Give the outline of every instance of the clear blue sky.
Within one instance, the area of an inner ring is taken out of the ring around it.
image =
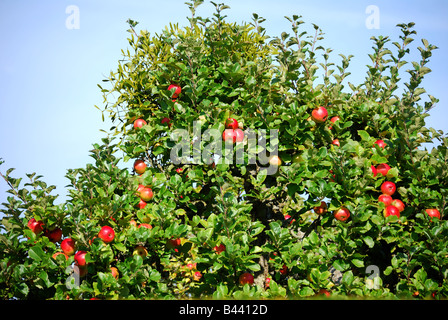
[[[105,135],[98,129],[109,130],[110,122],[102,123],[100,112],[93,105],[103,106],[101,93],[97,85],[111,70],[115,70],[122,50],[127,47],[127,18],[139,21],[138,29],[146,29],[153,34],[160,31],[172,21],[187,26],[190,13],[183,0],[133,0],[123,1],[107,0],[62,1],[1,0],[0,7],[0,156],[6,161],[0,168],[3,173],[10,167],[17,168],[13,175],[26,178],[25,173],[35,172],[44,176],[43,181],[57,186],[56,193],[61,195],[59,202],[64,200],[68,181],[64,176],[68,168],[84,167],[91,159],[88,150]],[[418,32],[416,39],[425,38],[441,49],[435,51],[429,66],[434,71],[427,78],[424,85],[428,92],[440,99],[438,106],[432,110],[426,125],[448,132],[448,91],[446,87],[448,80],[448,0],[405,1],[363,0],[306,0],[221,0],[232,8],[225,11],[230,21],[250,21],[254,12],[267,19],[264,24],[269,35],[274,36],[291,29],[289,23],[283,16],[302,15],[309,31],[313,22],[323,29],[326,38],[322,44],[333,49],[333,60],[339,63],[338,53],[355,55],[349,69],[352,74],[348,80],[356,84],[364,79],[372,44],[369,39],[373,35],[390,35],[394,40],[398,40],[399,31],[395,24],[414,21]],[[379,10],[380,24],[379,29],[367,29],[365,22],[369,15],[365,9],[370,5],[375,5]],[[65,24],[68,17],[66,10],[69,5],[75,5],[79,10],[79,29],[68,29]],[[207,1],[198,9],[198,15],[211,16],[214,6]],[[0,203],[6,201],[7,184],[0,179]],[[415,40],[414,47],[421,44]]]

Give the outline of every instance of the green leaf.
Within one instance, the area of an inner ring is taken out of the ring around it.
[[[342,278],[342,283],[346,285],[348,287],[350,287],[354,279],[353,273],[350,269],[349,271],[345,272]]]
[[[41,247],[39,246],[34,246],[28,251],[29,255],[33,260],[40,261],[44,258],[45,254]]]
[[[363,239],[363,240],[369,248],[373,248],[375,244],[373,240],[370,236],[365,236]]]

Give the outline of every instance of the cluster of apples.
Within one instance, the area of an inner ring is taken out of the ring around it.
[[[61,229],[57,227],[51,229],[46,229],[43,221],[38,221],[34,218],[32,218],[28,221],[27,225],[30,230],[37,235],[43,232],[46,237],[53,243],[58,242],[61,240],[62,236],[62,231]]]
[[[239,128],[239,124],[237,120],[233,118],[228,118],[225,122],[225,129],[223,132],[222,137],[224,141],[232,141],[232,143],[241,142],[244,140],[244,132]]]

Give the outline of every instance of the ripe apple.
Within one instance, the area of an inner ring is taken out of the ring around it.
[[[74,240],[70,238],[67,238],[63,240],[61,244],[61,248],[65,254],[66,254],[69,256],[73,255],[75,251],[75,242]]]
[[[139,192],[141,200],[145,201],[146,202],[150,201],[153,197],[153,193],[152,189],[148,187],[145,187]]]
[[[98,237],[102,239],[105,243],[109,243],[113,241],[115,236],[115,234],[114,229],[109,226],[103,226],[100,231],[98,235]]]
[[[43,221],[36,221],[35,218],[31,218],[28,222],[28,227],[34,232],[32,233],[38,234],[43,231],[43,227],[44,225]]]
[[[288,273],[288,269],[286,265],[284,264],[280,270],[279,271],[282,275],[286,275]]]
[[[116,279],[118,279],[119,273],[117,268],[116,267],[112,267],[110,268],[112,276]]]
[[[326,289],[323,288],[319,290],[318,295],[325,295],[326,297],[330,297],[331,293],[330,295],[330,292]]]
[[[212,249],[215,251],[219,254],[220,253],[226,250],[226,248],[224,244],[220,244],[219,246],[216,246]]]
[[[136,121],[135,119],[134,125],[134,129],[138,129],[145,125],[147,125],[147,122],[145,120],[141,119],[137,119]]]
[[[189,263],[185,266],[190,270],[196,269],[197,263]]]
[[[134,248],[133,255],[138,255],[142,257],[143,258],[145,258],[147,256],[148,252],[146,248],[140,245],[139,245]]]
[[[325,201],[321,201],[321,204],[318,206],[314,207],[314,212],[319,215],[321,215],[327,212],[327,205]]]
[[[234,129],[234,130],[238,128],[238,121],[236,119],[232,118],[228,118],[225,123],[225,128],[228,129]]]
[[[326,108],[322,106],[319,107],[313,110],[311,115],[313,120],[318,123],[322,123],[326,121],[328,117],[328,112]]]
[[[398,208],[392,205],[388,205],[384,210],[384,217],[387,217],[393,215],[398,217],[399,219],[400,215],[400,212]]]
[[[247,272],[242,274],[239,277],[239,283],[242,285],[248,284],[251,285],[254,283],[254,279],[253,275]]]
[[[391,168],[388,164],[382,163],[383,164],[379,164],[376,168],[377,172],[383,174],[381,175],[386,176],[388,172]]]
[[[381,186],[381,189],[382,193],[387,195],[391,196],[395,193],[396,189],[396,187],[395,183],[389,181],[385,181]]]
[[[350,211],[346,208],[345,207],[341,207],[341,208],[334,212],[334,216],[337,220],[342,221],[346,221],[350,216]]]
[[[199,281],[202,277],[202,273],[198,271],[196,271],[193,276],[193,280],[195,281]]]
[[[139,209],[144,209],[146,207],[147,203],[141,199],[140,200],[137,206]]]
[[[85,251],[80,250],[82,251],[77,251],[74,256],[74,259],[79,267],[83,267],[86,266],[87,262],[86,264],[85,255],[88,253]]]
[[[178,97],[181,92],[181,87],[177,84],[171,84],[168,88],[169,91],[171,91],[171,89],[175,88],[175,90],[172,96],[172,98],[177,99],[175,98],[179,98]]]
[[[377,170],[375,166],[371,165],[371,169],[374,177],[376,177],[377,173]]]
[[[57,252],[53,254],[52,257],[54,259],[56,259],[58,255],[62,255],[61,254],[65,256],[66,260],[68,260],[68,255],[62,252]]]
[[[338,146],[339,148],[340,144],[340,143],[338,139],[334,139],[332,142],[332,144]]]
[[[234,137],[235,135],[234,141],[237,142],[243,142],[244,138],[244,132],[239,128],[235,129],[234,130]]]
[[[391,205],[395,206],[399,211],[400,212],[401,212],[405,209],[405,205],[401,200],[397,199],[396,199],[392,201]]]
[[[56,242],[60,241],[62,237],[62,231],[60,228],[56,228],[50,231],[48,230],[45,231],[45,236],[47,236],[51,242],[55,243]]]
[[[335,122],[340,120],[340,117],[339,116],[335,116],[333,117],[329,120],[333,123],[335,123]],[[329,129],[332,130],[332,126],[330,126]]]
[[[169,128],[171,127],[170,118],[166,117],[165,117],[161,120],[161,124],[167,124]]]
[[[378,201],[383,202],[385,205],[386,206],[392,205],[392,201],[393,201],[392,197],[389,195],[388,195],[383,194],[379,196]]]
[[[175,238],[177,239],[172,239],[168,240],[168,246],[173,247],[177,247],[177,246],[181,245],[181,239],[179,238]]]
[[[425,210],[428,215],[432,218],[432,217],[436,217],[436,218],[440,219],[441,217],[440,213],[438,209],[430,208],[432,209],[427,209]],[[431,220],[432,222],[432,219]]]
[[[183,168],[177,168],[176,171],[178,174],[182,173],[183,172]]]
[[[135,161],[133,167],[134,165],[134,171],[138,174],[143,174],[146,170],[147,166],[143,160],[139,159]]]
[[[384,149],[386,147],[386,143],[382,140],[380,139],[376,141],[373,146],[375,146],[376,143],[379,147]]]
[[[236,137],[235,133],[233,129],[225,129],[223,132],[223,133],[222,137],[225,142],[228,141],[232,141],[234,144],[236,141]]]
[[[152,226],[151,225],[146,223],[143,223],[139,225],[138,228],[142,227],[150,229],[152,229]]]
[[[269,158],[269,164],[273,166],[280,166],[282,163],[282,161],[280,157],[276,155],[274,155]]]

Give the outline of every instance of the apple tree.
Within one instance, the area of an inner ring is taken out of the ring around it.
[[[33,173],[24,185],[8,171],[2,176],[10,188],[8,202],[3,204],[0,240],[0,294],[2,298],[109,299],[182,298],[292,298],[354,296],[445,299],[448,294],[448,223],[446,216],[448,189],[448,138],[440,131],[425,127],[425,119],[438,100],[422,89],[423,77],[430,72],[428,61],[436,47],[422,38],[417,62],[407,62],[416,33],[413,23],[398,25],[402,34],[396,42],[388,37],[372,37],[373,51],[364,82],[358,85],[348,82],[350,57],[340,54],[340,63],[332,62],[332,51],[319,45],[324,33],[314,23],[308,32],[300,16],[287,17],[292,29],[276,37],[267,36],[262,17],[254,13],[252,23],[231,23],[223,13],[229,6],[212,3],[217,11],[208,19],[196,15],[202,1],[193,1],[187,27],[170,24],[157,35],[137,28],[138,23],[129,19],[129,48],[122,51],[123,58],[99,87],[104,95],[103,117],[108,115],[114,123],[106,139],[94,144],[91,153],[94,163],[67,171],[69,200],[56,205],[52,189]],[[107,238],[100,230],[107,225]]]

